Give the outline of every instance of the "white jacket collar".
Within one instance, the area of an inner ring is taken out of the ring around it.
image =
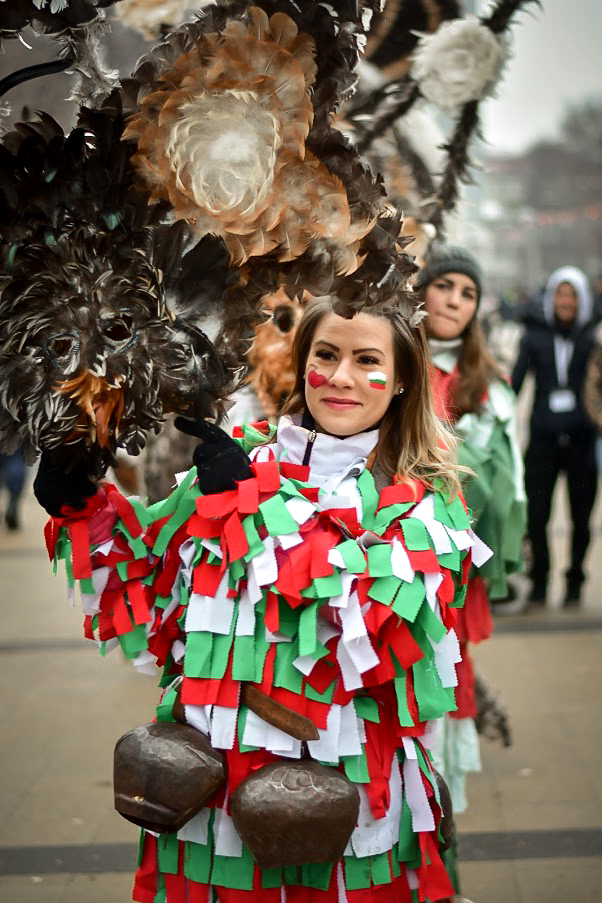
[[[311,449],[309,463],[311,476],[318,482],[325,478],[346,473],[353,469],[357,477],[365,468],[368,457],[377,444],[379,433],[377,429],[344,438],[339,438],[323,433],[317,433]],[[281,417],[278,426],[275,447],[276,458],[296,464],[302,464],[310,438],[310,431],[300,425],[301,415],[285,416]]]

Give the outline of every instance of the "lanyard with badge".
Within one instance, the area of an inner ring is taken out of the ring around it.
[[[559,387],[551,391],[549,397],[549,408],[554,413],[565,413],[575,410],[576,404],[575,394],[568,386],[568,372],[574,348],[574,342],[570,339],[555,335],[554,340],[554,351],[556,371]]]

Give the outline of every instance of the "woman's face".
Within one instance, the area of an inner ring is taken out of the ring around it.
[[[305,396],[307,405],[319,431],[337,436],[348,436],[365,431],[375,426],[385,414],[392,398],[401,389],[401,382],[396,379],[392,325],[385,319],[360,312],[349,320],[332,313],[328,313],[319,322],[314,334],[305,366]]]
[[[456,273],[446,273],[434,279],[428,286],[425,295],[425,307],[428,314],[427,326],[430,336],[440,340],[449,340],[454,339],[461,335],[472,319],[476,311],[478,296],[477,288],[473,280],[464,274]]]

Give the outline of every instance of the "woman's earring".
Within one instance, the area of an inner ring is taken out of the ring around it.
[[[403,386],[399,389],[398,394],[401,395],[404,393],[404,388]]]

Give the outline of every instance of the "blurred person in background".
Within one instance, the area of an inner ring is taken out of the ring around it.
[[[530,439],[525,458],[525,479],[528,502],[528,530],[532,560],[530,575],[532,581],[531,602],[545,604],[550,566],[547,530],[554,488],[560,472],[566,473],[572,525],[571,560],[566,576],[565,605],[579,604],[584,576],[583,563],[590,539],[589,520],[596,496],[595,430],[587,416],[582,400],[586,365],[593,347],[593,298],[587,278],[581,270],[572,266],[564,266],[551,273],[544,292],[541,316],[527,322],[512,375],[512,385],[516,393],[520,391],[527,372],[532,371],[535,378],[535,394],[530,422]]]
[[[4,487],[8,494],[8,502],[4,516],[5,524],[8,530],[13,531],[20,529],[19,505],[25,483],[27,469],[21,453],[18,451],[12,454],[0,454],[0,485]]]

